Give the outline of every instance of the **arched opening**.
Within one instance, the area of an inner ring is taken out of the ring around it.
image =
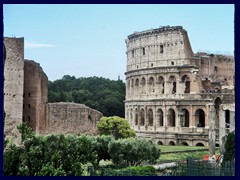
[[[184,93],[190,93],[190,78],[186,75],[184,75],[181,80],[183,80],[181,81],[185,83]]]
[[[219,147],[219,144],[217,143],[216,142],[215,147]]]
[[[146,92],[146,81],[144,77],[143,77],[141,81],[142,89],[142,93],[145,94]]]
[[[130,80],[128,80],[127,91],[128,89],[128,95],[130,95]]]
[[[173,127],[175,127],[175,111],[173,109],[169,109],[168,112],[168,116],[167,114],[168,120],[168,126]]]
[[[153,126],[153,113],[152,109],[149,109],[148,112],[147,116],[148,114],[148,124],[149,126]]]
[[[135,81],[135,93],[138,94],[139,92],[139,81],[138,77]]]
[[[205,127],[205,113],[202,109],[198,109],[195,114],[196,119],[197,127]]]
[[[216,112],[215,117],[215,128],[219,128],[219,117],[220,105],[222,102],[220,98],[218,97],[217,97],[214,102],[214,107]]]
[[[189,146],[187,142],[182,142],[181,145],[184,146]]]
[[[132,125],[133,122],[133,110],[131,108],[130,113],[130,121]]]
[[[131,82],[131,87],[132,95],[134,95],[134,79],[132,79]]]
[[[154,92],[154,78],[152,77],[149,78],[149,84],[148,82],[149,86],[149,92],[152,93]]]
[[[158,109],[157,114],[157,122],[158,126],[163,126],[164,125],[163,116],[163,111],[160,109]]]
[[[140,116],[140,125],[143,126],[145,125],[145,121],[144,116],[145,116],[144,109],[141,109]]]
[[[170,76],[169,81],[172,85],[172,88],[170,88],[170,94],[176,94],[177,89],[176,88],[176,78],[174,76]]]
[[[163,145],[164,144],[160,141],[159,140],[157,144],[159,145]]]
[[[230,111],[229,110],[225,110],[225,126],[226,128],[230,128]]]
[[[170,141],[169,144],[171,146],[175,146],[175,143],[172,141]]]
[[[164,78],[161,76],[159,76],[158,79],[159,88],[157,89],[159,89],[159,93],[162,94],[164,94]]]
[[[204,144],[202,143],[197,143],[196,146],[204,146]]]
[[[135,109],[135,124],[137,127],[138,123],[138,109]]]
[[[189,127],[189,111],[187,109],[183,109],[182,112],[183,113],[181,119],[182,120],[181,123],[182,127]]]

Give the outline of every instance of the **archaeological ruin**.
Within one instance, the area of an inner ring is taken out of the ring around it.
[[[81,104],[73,103],[48,103],[48,78],[39,63],[32,60],[28,60],[24,59],[24,38],[4,37],[4,112],[4,132],[5,136],[16,144],[21,144],[21,136],[17,128],[22,122],[26,122],[37,134],[60,134],[73,133],[78,134],[82,133],[87,134],[96,134],[96,123],[102,118],[102,113]]]
[[[204,52],[193,53],[187,32],[182,26],[166,26],[155,29],[152,29],[140,32],[135,32],[127,37],[125,41],[127,49],[126,86],[125,117],[136,132],[139,137],[147,138],[156,143],[162,145],[216,146],[221,145],[224,136],[235,129],[235,94],[234,90],[235,66],[234,57],[230,56],[202,53]]]

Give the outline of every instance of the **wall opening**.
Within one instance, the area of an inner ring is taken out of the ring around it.
[[[185,83],[184,93],[190,93],[190,78],[186,75],[184,75],[181,80],[182,80],[183,83]]]
[[[134,57],[134,50],[132,50],[132,57]]]
[[[173,109],[169,109],[168,112],[168,116],[167,114],[168,120],[168,126],[173,127],[175,127],[175,111]]]
[[[154,81],[153,77],[150,77],[149,80],[149,84],[148,82],[149,86],[149,90],[151,94],[152,93],[154,92]]]
[[[160,109],[158,109],[157,114],[157,118],[158,126],[162,126],[161,127],[164,125],[163,116],[163,111]]]
[[[185,146],[189,146],[188,143],[184,142],[182,142],[181,145]]]
[[[202,143],[197,143],[196,146],[204,146],[204,144]]]
[[[143,77],[141,82],[142,88],[142,93],[145,94],[146,92],[146,81],[144,77]]]
[[[230,111],[229,110],[225,110],[225,128],[230,128]]]
[[[163,145],[164,144],[160,141],[159,140],[157,144],[159,145]]]
[[[220,98],[218,97],[217,97],[214,102],[214,107],[216,112],[215,119],[215,128],[219,128],[219,117],[220,105],[222,102]]]
[[[145,47],[143,47],[142,51],[143,49],[143,55],[145,55]]]
[[[198,109],[195,114],[196,119],[197,127],[205,127],[205,113],[202,109]]]
[[[183,109],[182,112],[183,112],[182,116],[181,120],[182,118],[182,122],[180,123],[182,123],[182,127],[189,127],[189,111],[187,109]]]
[[[140,116],[140,125],[143,126],[145,125],[145,120],[144,115],[145,117],[144,109],[141,109]]]
[[[152,109],[149,109],[148,112],[148,124],[149,126],[153,126],[153,113]]]
[[[175,143],[172,141],[170,141],[169,144],[171,146],[175,146]]]
[[[138,94],[139,92],[139,79],[137,78],[135,82],[135,93]]]
[[[160,45],[160,53],[161,53],[165,52],[163,50],[163,45]]]
[[[136,108],[135,113],[135,125],[138,125],[138,110]]]

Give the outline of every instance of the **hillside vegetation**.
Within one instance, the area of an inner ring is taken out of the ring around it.
[[[77,78],[74,76],[64,75],[62,79],[57,80],[53,81],[54,82],[49,81],[48,100],[50,102],[72,102],[84,104],[103,113],[104,116],[117,116],[124,117],[125,112],[124,111],[125,89],[125,83],[121,80],[112,80],[100,77],[83,77]]]

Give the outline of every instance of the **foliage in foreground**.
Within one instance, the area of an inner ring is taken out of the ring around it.
[[[117,116],[113,116],[111,117],[102,117],[98,123],[97,126],[98,133],[101,135],[112,135],[116,138],[114,139],[125,138],[134,137],[136,136],[135,131],[131,129],[129,124],[127,120],[123,118],[121,118]]]
[[[143,161],[155,162],[160,157],[160,151],[157,145],[152,144],[150,141],[138,139],[122,139],[116,140],[111,136],[96,136],[98,137],[82,135],[81,136],[73,135],[50,135],[46,136],[36,135],[30,136],[25,133],[25,138],[23,141],[21,146],[17,146],[13,144],[7,144],[4,150],[4,175],[7,176],[79,176],[86,174],[86,165],[92,165],[97,169],[100,160],[112,160],[114,166],[116,167],[132,165],[136,166]]]
[[[227,135],[227,140],[225,146],[225,152],[223,158],[223,163],[224,163],[234,160],[235,156],[235,132],[232,132]]]

